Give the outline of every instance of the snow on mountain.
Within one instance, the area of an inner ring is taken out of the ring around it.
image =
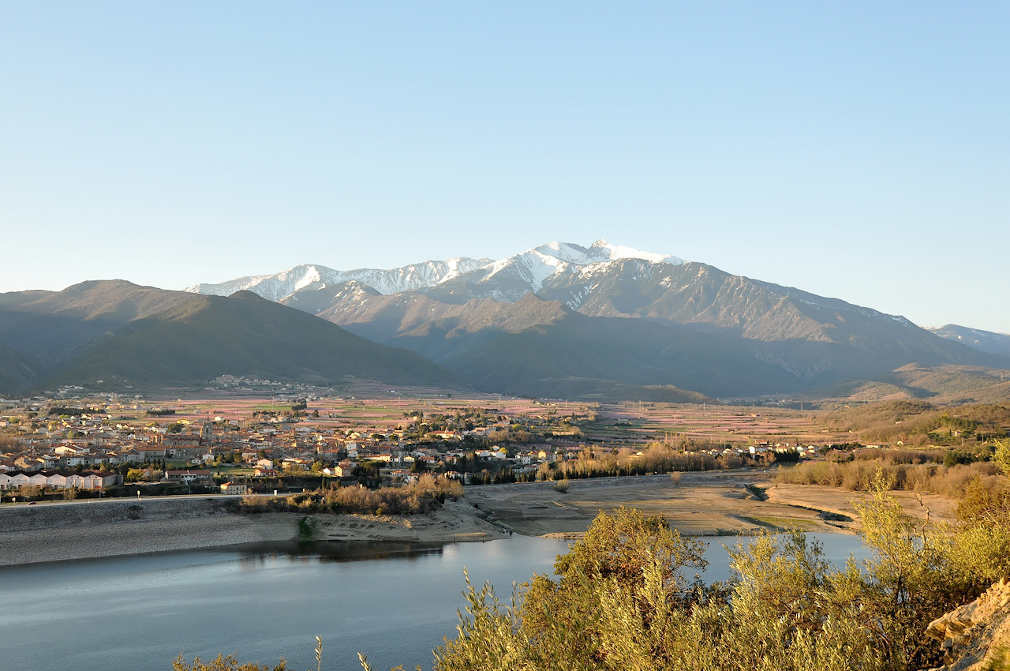
[[[682,264],[682,260],[676,257],[615,245],[599,240],[586,247],[574,243],[550,242],[501,260],[461,258],[418,263],[387,270],[366,268],[347,271],[336,270],[320,265],[299,265],[278,274],[249,276],[215,284],[198,284],[188,288],[190,292],[217,295],[229,295],[240,290],[248,290],[270,300],[294,303],[294,295],[313,295],[312,302],[319,301],[320,292],[345,282],[356,281],[383,294],[433,288],[454,281],[485,288],[478,295],[506,300],[517,300],[530,291],[536,292],[551,278],[578,269],[602,268],[615,261],[626,259],[638,259],[652,263]]]
[[[220,283],[202,283],[186,288],[188,292],[215,295],[228,295],[241,290],[249,290],[269,300],[281,301],[300,291],[315,291],[350,281],[356,281],[368,286],[383,294],[388,294],[434,286],[489,263],[491,259],[476,259],[460,257],[446,260],[427,261],[391,269],[374,269],[366,268],[342,271],[319,265],[299,265],[281,273],[243,277]]]
[[[591,270],[621,259],[639,259],[654,263],[682,264],[683,260],[677,257],[638,250],[628,247],[612,245],[603,240],[597,240],[587,248],[573,243],[551,242],[525,251],[511,257],[494,262],[471,275],[482,275],[478,281],[486,282],[500,274],[506,273],[525,282],[531,291],[538,292],[545,282],[550,278],[577,268]]]

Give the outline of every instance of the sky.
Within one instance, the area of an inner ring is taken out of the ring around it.
[[[171,289],[315,263],[337,268],[386,267],[451,256],[503,257],[554,239],[586,244],[599,239],[713,264],[723,270],[847,300],[934,326],[950,322],[1010,333],[1010,39],[1010,4],[1005,2],[685,3],[508,2],[38,3],[0,2],[0,290],[58,289],[86,279],[117,278]]]

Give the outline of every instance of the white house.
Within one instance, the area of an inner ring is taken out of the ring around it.
[[[118,481],[118,475],[112,474],[87,473],[83,475],[84,489],[104,489],[105,487],[115,485]]]
[[[52,473],[47,476],[47,480],[46,487],[62,489],[66,487],[67,481],[67,477],[59,473]]]

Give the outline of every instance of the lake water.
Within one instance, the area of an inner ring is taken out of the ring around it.
[[[377,670],[401,663],[412,669],[416,663],[430,669],[432,649],[455,630],[457,608],[462,607],[463,569],[468,568],[475,584],[490,579],[501,596],[509,596],[513,581],[523,582],[534,572],[550,572],[554,557],[568,547],[563,541],[516,536],[511,539],[423,548],[392,544],[362,544],[303,549],[282,548],[187,552],[57,563],[0,569],[0,669],[34,671],[167,670],[176,656],[211,658],[220,652],[237,654],[241,661],[275,662],[284,656],[294,671],[314,667],[314,635],[324,638],[324,668],[338,671],[359,669],[355,652],[364,651]],[[832,534],[809,534],[823,543],[827,559],[841,565],[851,553],[858,559],[868,556],[858,537]],[[707,581],[728,577],[728,560],[724,547],[747,539],[715,538],[709,544]]]

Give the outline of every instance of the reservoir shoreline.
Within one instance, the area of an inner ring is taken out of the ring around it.
[[[866,494],[819,486],[773,485],[765,472],[731,472],[683,473],[678,480],[665,475],[619,477],[572,481],[567,494],[554,490],[550,482],[467,487],[465,497],[426,515],[398,516],[312,514],[311,536],[305,537],[304,515],[296,513],[234,513],[234,502],[222,497],[161,498],[140,501],[120,499],[69,504],[0,507],[0,567],[62,561],[303,541],[372,542],[435,544],[499,539],[512,534],[567,539],[579,539],[599,511],[626,506],[665,516],[676,530],[690,536],[742,536],[791,528],[822,533],[857,533],[859,526],[855,507]],[[953,503],[940,496],[893,492],[909,514],[940,520],[953,516]]]

